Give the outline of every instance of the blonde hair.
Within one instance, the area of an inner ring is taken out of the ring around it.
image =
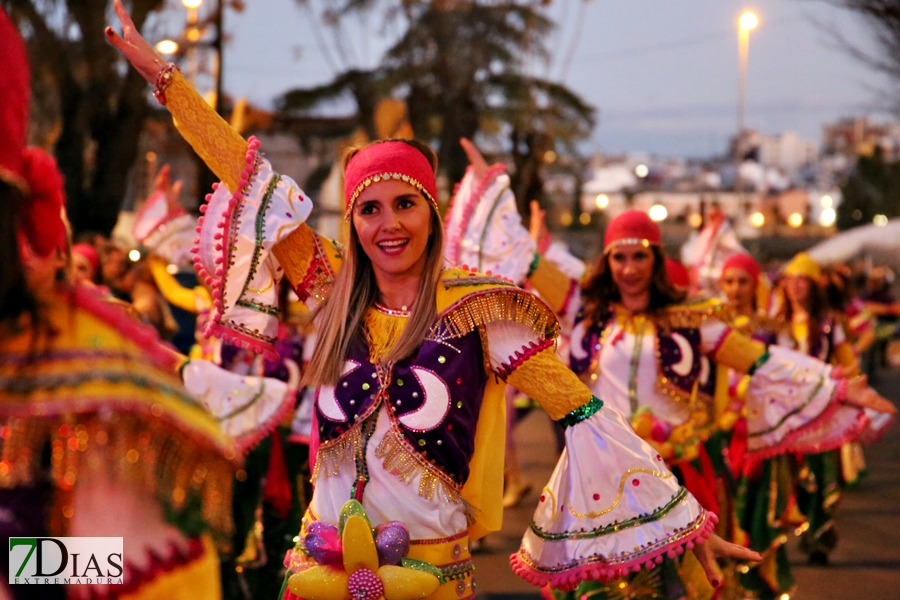
[[[316,309],[313,315],[318,336],[313,356],[304,374],[303,386],[335,385],[341,376],[344,362],[352,345],[364,341],[364,323],[366,312],[378,301],[379,293],[372,263],[363,250],[355,230],[351,224],[348,244],[334,284],[323,303]],[[383,364],[393,363],[408,357],[417,349],[428,334],[436,319],[436,293],[444,267],[443,250],[444,236],[442,219],[429,201],[431,209],[431,232],[425,251],[426,259],[415,303],[402,334],[382,361]],[[434,166],[433,151],[422,144],[415,144],[416,148],[424,147],[429,153],[424,153]],[[357,152],[358,148],[348,152],[344,164]]]

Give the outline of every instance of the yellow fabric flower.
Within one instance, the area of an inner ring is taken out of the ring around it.
[[[430,595],[436,591],[441,584],[440,578],[431,573],[403,566],[391,565],[380,566],[372,528],[364,516],[352,515],[345,521],[342,534],[343,558],[343,569],[333,566],[316,566],[293,575],[289,578],[288,587],[292,593],[306,600],[416,600]]]

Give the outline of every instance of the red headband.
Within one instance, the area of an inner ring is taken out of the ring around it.
[[[730,269],[739,269],[745,271],[753,280],[755,286],[758,282],[761,271],[757,262],[750,256],[746,254],[734,254],[726,260],[722,268],[722,277]]]
[[[352,157],[344,173],[345,219],[349,219],[356,201],[359,196],[366,187],[381,180],[396,179],[406,182],[421,192],[438,211],[436,180],[431,164],[422,152],[409,144],[399,141],[375,142],[364,148]]]
[[[644,212],[637,210],[629,210],[620,214],[611,221],[605,232],[604,239],[604,254],[609,251],[615,246],[621,244],[636,244],[661,246],[661,234],[658,225]]]

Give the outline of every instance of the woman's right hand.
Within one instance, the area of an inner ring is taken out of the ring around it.
[[[115,0],[114,5],[115,11],[122,27],[122,36],[118,35],[110,26],[105,29],[106,37],[115,48],[122,52],[136,70],[149,82],[155,86],[160,69],[167,63],[158,52],[141,36],[120,0]]]
[[[864,375],[847,379],[847,397],[846,402],[860,408],[868,408],[880,412],[895,415],[897,410],[893,403],[883,397],[868,385],[867,377]]]

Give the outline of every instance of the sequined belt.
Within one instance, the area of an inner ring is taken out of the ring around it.
[[[440,568],[447,580],[428,600],[466,600],[474,598],[476,586],[473,576],[474,566],[472,562],[469,547],[468,531],[464,531],[446,538],[430,539],[413,539],[410,543],[409,557],[426,561]]]

